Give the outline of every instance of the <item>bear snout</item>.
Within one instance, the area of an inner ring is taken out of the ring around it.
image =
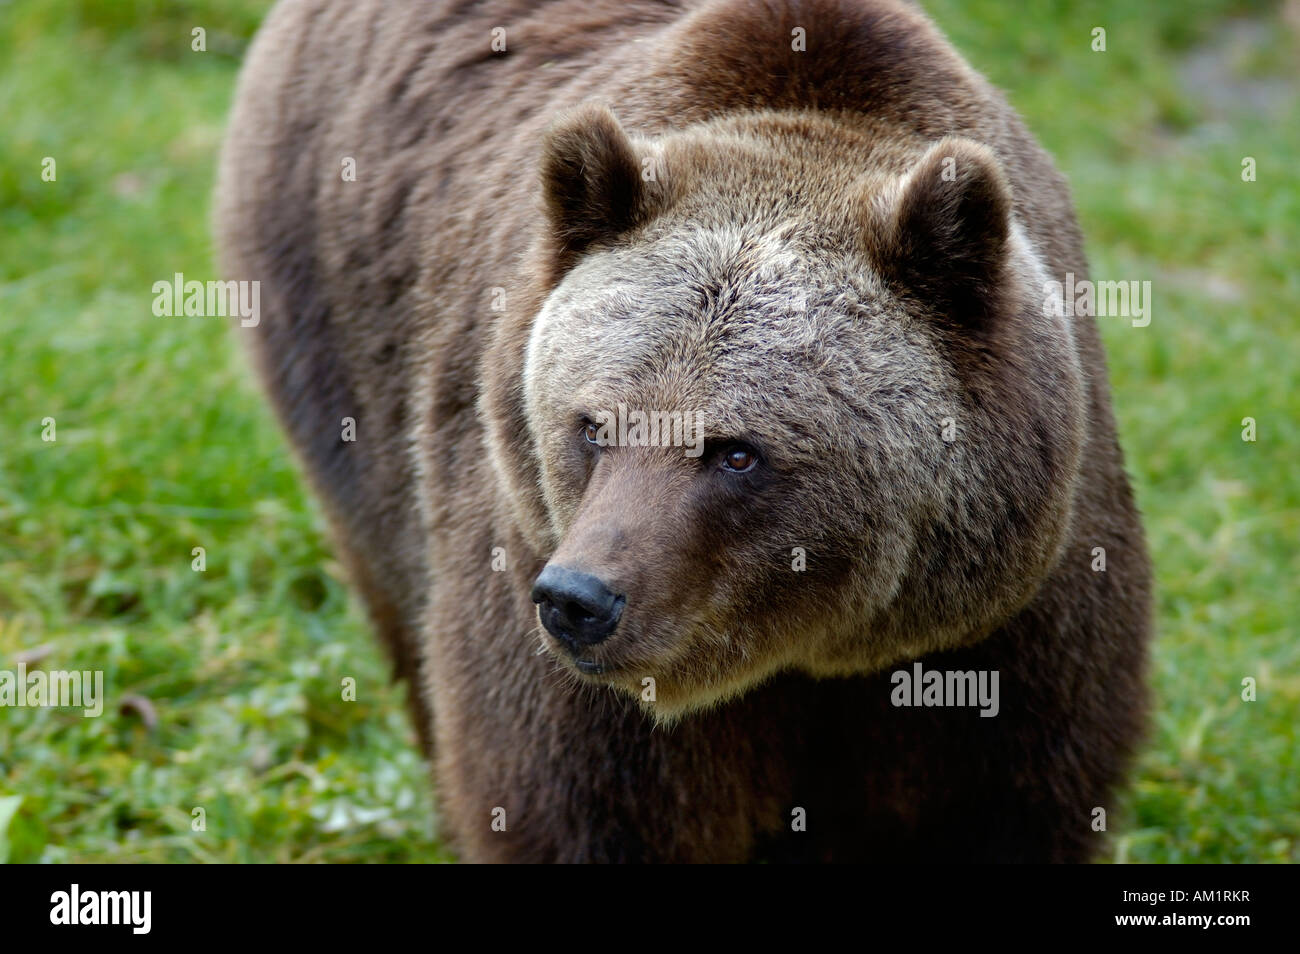
[[[531,594],[532,601],[538,605],[541,624],[571,655],[577,655],[586,649],[602,642],[614,632],[626,603],[625,596],[614,593],[606,583],[593,574],[548,563],[535,582]]]

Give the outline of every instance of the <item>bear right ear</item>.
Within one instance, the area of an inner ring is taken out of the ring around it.
[[[588,104],[562,116],[549,128],[544,137],[540,167],[545,210],[560,254],[562,268],[566,268],[587,248],[597,241],[610,239],[631,229],[648,218],[649,201],[638,158],[630,140],[612,112],[603,106]]]

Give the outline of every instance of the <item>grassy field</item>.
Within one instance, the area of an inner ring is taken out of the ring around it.
[[[0,861],[445,861],[402,701],[330,554],[320,518],[221,320],[154,318],[151,285],[176,273],[213,278],[208,214],[214,164],[239,58],[267,5],[251,0],[13,0],[0,4],[0,665],[104,670],[109,701],[103,719],[61,709],[0,709]],[[964,53],[1007,92],[1073,182],[1096,278],[1152,281],[1155,311],[1149,328],[1104,321],[1121,430],[1159,573],[1155,721],[1132,784],[1110,826],[1113,861],[1296,861],[1300,851],[1300,642],[1293,633],[1300,562],[1300,362],[1297,261],[1300,8],[1211,0],[1172,4],[1111,0],[1087,5],[943,1],[926,5]],[[340,681],[357,679],[357,703],[338,706]],[[205,27],[207,52],[191,50],[192,28]],[[1242,157],[1254,157],[1257,181],[1242,181]],[[1106,52],[1090,49],[1096,26],[1106,28]],[[1245,677],[1257,681],[1257,701],[1242,701]],[[1245,417],[1256,421],[1258,440],[1241,440]],[[205,548],[206,570],[192,570],[193,548]],[[44,158],[56,160],[56,181],[42,180]]]

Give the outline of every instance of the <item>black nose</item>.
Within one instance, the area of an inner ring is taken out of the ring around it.
[[[548,564],[535,582],[531,595],[533,602],[538,603],[541,622],[548,632],[573,652],[601,642],[614,631],[625,604],[625,598],[612,592],[600,579],[591,574]]]

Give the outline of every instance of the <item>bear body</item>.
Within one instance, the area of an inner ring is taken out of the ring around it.
[[[262,322],[240,333],[334,528],[337,545],[400,675],[411,680],[415,720],[433,767],[443,833],[464,858],[483,861],[1086,860],[1101,848],[1095,810],[1108,807],[1143,727],[1151,571],[1116,438],[1099,335],[1091,319],[1062,316],[1043,289],[1088,271],[1066,184],[1001,96],[967,66],[919,10],[893,0],[737,0],[685,5],[614,0],[462,4],[366,0],[282,0],[248,53],[221,162],[216,228],[226,278],[262,281]],[[996,714],[963,705],[902,705],[901,676],[915,667],[996,677]],[[637,411],[666,422],[658,441],[614,424]],[[355,420],[356,441],[341,440],[343,418]]]

